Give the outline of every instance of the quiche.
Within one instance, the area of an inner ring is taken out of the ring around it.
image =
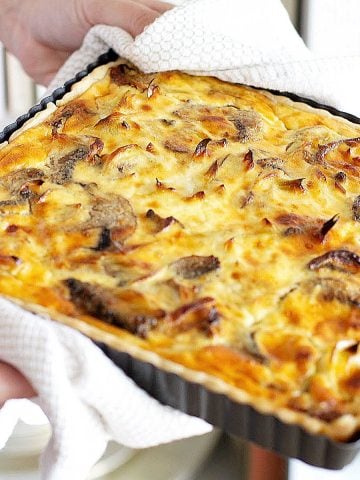
[[[0,294],[28,309],[70,325],[93,338],[213,390],[314,433],[345,442],[360,436],[360,126],[325,112],[268,92],[207,77],[173,71],[146,75],[122,60],[100,67],[76,85],[61,101],[35,116],[0,149]]]

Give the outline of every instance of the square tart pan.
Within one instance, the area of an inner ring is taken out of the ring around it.
[[[273,415],[261,413],[248,404],[237,403],[223,394],[211,391],[201,384],[189,381],[174,373],[165,371],[150,363],[138,359],[125,352],[117,350],[101,342],[95,342],[108,357],[143,389],[159,401],[183,412],[203,419],[229,433],[242,438],[284,456],[299,459],[311,465],[328,469],[338,470],[351,463],[360,449],[360,437],[348,442],[337,442],[325,436],[312,434],[296,424],[288,424]],[[113,50],[109,50],[67,82],[42,100],[0,133],[0,143],[9,140],[10,136],[23,126],[27,121],[46,108],[49,103],[54,103],[70,91],[72,86],[84,78],[96,68],[118,59],[118,55]],[[332,115],[344,118],[353,123],[360,124],[360,118],[295,94],[268,89],[261,89],[276,95],[285,96],[296,102],[302,102],[312,107],[328,111]]]

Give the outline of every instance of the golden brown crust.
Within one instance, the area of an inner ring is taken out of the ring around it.
[[[194,77],[175,72],[144,75],[121,63],[98,69],[52,110],[38,117],[0,150],[0,292],[32,310],[44,312],[88,335],[183,376],[289,422],[298,423],[314,433],[323,433],[336,440],[348,440],[360,430],[359,378],[360,298],[358,231],[358,179],[360,172],[360,127],[326,113],[267,93],[205,77]]]

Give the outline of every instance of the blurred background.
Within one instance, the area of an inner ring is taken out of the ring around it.
[[[204,436],[141,451],[134,451],[111,443],[104,456],[91,474],[91,479],[123,480],[245,480],[249,479],[249,445],[239,439],[215,431]],[[360,45],[354,43],[345,31],[329,35],[329,25],[339,16],[345,15],[351,3],[359,0],[321,0],[282,0],[295,27],[311,50],[321,54],[359,53]],[[27,422],[20,421],[6,447],[0,451],[0,480],[39,480],[38,465],[39,455],[47,443],[50,433],[50,427],[41,412],[29,413],[33,421]],[[18,61],[0,45],[0,130],[18,116],[28,110],[43,94],[45,89],[34,84],[23,71]],[[292,460],[288,463],[284,463],[278,479],[299,480],[360,480],[360,454],[356,461],[350,466],[338,472],[331,472],[308,466],[299,461]],[[263,477],[255,477],[250,480],[263,480]]]

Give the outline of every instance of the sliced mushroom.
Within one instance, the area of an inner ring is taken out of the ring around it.
[[[112,194],[105,198],[104,197],[94,196],[92,202],[92,206],[89,213],[91,219],[80,225],[81,230],[84,230],[96,228],[106,229],[110,230],[110,237],[113,242],[122,242],[132,235],[136,229],[137,223],[137,219],[135,214],[129,201],[123,197],[119,195]]]
[[[236,109],[233,115],[229,116],[229,120],[233,123],[238,133],[237,140],[244,143],[249,141],[256,140],[257,136],[260,131],[262,127],[262,123],[261,118],[259,114],[251,110],[246,110]]]
[[[360,266],[360,257],[355,253],[348,250],[332,250],[320,256],[315,258],[309,262],[308,267],[311,270],[318,270],[322,268],[328,268],[343,271],[350,273],[355,273],[359,272]]]
[[[355,221],[360,222],[360,195],[358,196],[357,196],[353,202],[352,206],[353,218]]]
[[[196,278],[212,271],[217,270],[220,266],[220,262],[218,258],[214,256],[201,256],[194,255],[181,258],[171,264],[177,274],[183,278],[187,279],[191,279]]]
[[[313,221],[310,217],[297,215],[292,213],[286,213],[280,215],[275,219],[276,223],[287,226],[286,230],[282,233],[286,236],[291,236],[305,234],[308,230],[310,226],[311,229],[313,225]]]
[[[284,168],[283,167],[283,160],[277,157],[270,157],[266,158],[259,159],[256,163],[263,169],[268,169],[279,170],[285,173],[286,173]]]
[[[150,330],[155,328],[159,320],[165,316],[165,312],[160,309],[151,308],[144,297],[139,293],[131,291],[117,291],[113,289],[104,288],[99,285],[87,283],[73,278],[66,279],[64,284],[68,287],[71,301],[82,311],[106,322],[125,329],[141,337],[146,337]]]
[[[21,189],[25,184],[29,183],[42,182],[45,175],[43,171],[39,169],[35,168],[25,168],[10,173],[5,176],[0,178],[0,183],[4,185],[8,189],[12,195],[18,195]]]
[[[117,252],[113,254],[109,253],[101,258],[101,264],[106,274],[117,280],[117,285],[122,287],[130,285],[140,280],[146,279],[155,274],[154,266],[150,263],[139,261],[123,256],[118,257]]]
[[[330,220],[324,221],[321,219],[308,216],[291,213],[285,213],[278,216],[275,220],[277,224],[287,226],[283,234],[287,236],[300,235],[310,235],[314,239],[322,242],[329,231],[336,223],[338,219],[337,215],[333,216]]]
[[[50,117],[50,121],[49,123],[52,128],[52,132],[54,136],[57,136],[62,129],[63,129],[67,122],[71,117],[76,116],[77,121],[85,120],[86,116],[87,117],[94,114],[89,110],[89,104],[83,100],[76,100],[65,106],[60,108]]]
[[[254,359],[259,362],[262,363],[267,363],[268,359],[260,349],[258,344],[256,340],[256,332],[249,332],[244,335],[242,339],[243,341],[243,350]]]
[[[90,152],[90,148],[86,146],[81,146],[74,150],[68,154],[59,158],[52,159],[50,163],[50,171],[51,169],[50,180],[54,183],[60,185],[64,185],[72,180],[73,173],[77,162],[86,158]]]
[[[260,116],[257,112],[250,110],[244,110],[232,105],[221,107],[211,107],[204,105],[192,105],[184,107],[173,112],[175,115],[185,120],[193,120],[201,122],[208,131],[215,135],[245,143],[257,139],[258,135],[262,128],[262,121]]]
[[[189,143],[186,138],[181,137],[177,136],[170,136],[164,143],[165,148],[176,153],[188,153],[190,152]]]
[[[318,278],[311,280],[302,283],[302,287],[311,291],[320,286],[321,293],[325,301],[331,301],[336,300],[342,303],[360,307],[360,289],[358,285],[353,283],[346,279],[336,279],[331,277],[329,278]]]

